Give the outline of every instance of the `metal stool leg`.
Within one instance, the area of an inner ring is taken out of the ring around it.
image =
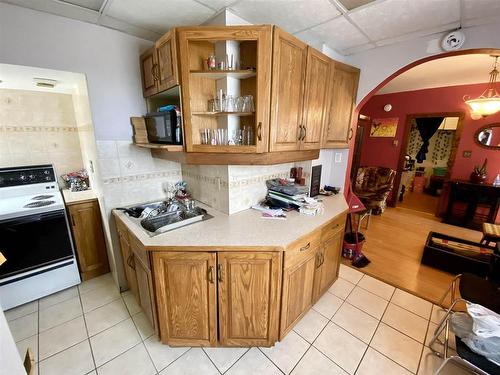
[[[436,356],[447,358],[448,354],[449,344],[449,319],[452,313],[453,313],[453,309],[457,303],[462,301],[467,302],[461,298],[457,298],[452,304],[447,311],[445,315],[441,320],[438,326],[434,332],[434,336],[429,343],[429,347],[433,352]],[[434,348],[435,341],[439,341],[438,338],[443,330],[445,330],[444,349],[442,354]]]
[[[452,356],[450,357],[445,359],[441,365],[435,373],[435,375],[439,375],[450,363],[452,363],[460,367],[465,370],[469,370],[472,374],[485,375],[490,375],[476,366],[458,356]]]
[[[461,279],[462,274],[458,274],[460,275],[455,276],[451,282],[450,285],[444,294],[441,298],[438,303],[438,305],[444,309],[445,307],[443,303],[447,295],[450,293],[450,304],[454,304],[453,303],[455,299],[456,291],[456,286],[457,282]]]

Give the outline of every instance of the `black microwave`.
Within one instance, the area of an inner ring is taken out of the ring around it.
[[[155,143],[179,145],[182,145],[182,121],[180,112],[176,107],[165,111],[150,113],[144,116],[145,120],[148,141],[151,143]]]

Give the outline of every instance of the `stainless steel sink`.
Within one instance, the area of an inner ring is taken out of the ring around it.
[[[210,218],[207,212],[199,207],[196,207],[191,211],[179,210],[171,212],[167,212],[143,219],[140,222],[142,227],[154,236],[177,228]]]

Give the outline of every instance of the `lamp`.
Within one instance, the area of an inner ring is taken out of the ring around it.
[[[471,117],[475,118],[479,118],[479,116],[485,117],[492,114],[497,113],[500,109],[500,96],[495,88],[497,76],[498,76],[499,72],[497,68],[498,60],[498,56],[491,56],[495,58],[493,69],[489,74],[490,76],[488,88],[476,99],[471,99],[464,101],[471,109]]]

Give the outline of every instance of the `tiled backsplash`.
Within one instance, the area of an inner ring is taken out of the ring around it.
[[[0,167],[53,163],[59,175],[83,168],[78,131],[76,124],[72,96],[67,94],[52,93],[22,90],[0,89]]]

